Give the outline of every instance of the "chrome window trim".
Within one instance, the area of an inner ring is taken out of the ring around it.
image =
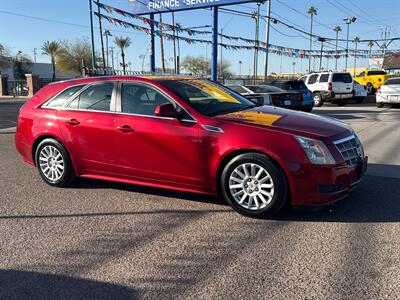
[[[146,117],[173,120],[177,118],[162,117],[151,115],[147,115],[130,113],[122,112],[122,103],[121,99],[122,95],[122,87],[124,83],[127,84],[133,84],[145,86],[149,87],[155,90],[164,96],[168,100],[173,104],[179,107],[189,115],[192,119],[193,120],[187,119],[181,119],[181,121],[188,122],[197,123],[197,120],[189,112],[173,99],[158,87],[153,85],[153,84],[136,80],[117,80],[118,85],[117,90],[116,101],[116,105],[115,110],[116,114],[131,115],[131,116]]]
[[[79,90],[79,94],[74,94],[60,109],[67,111],[81,111],[100,112],[105,112],[114,113],[116,108],[116,95],[117,91],[116,82],[114,81],[108,81],[110,80],[104,81],[105,80],[101,81],[98,81],[87,84],[83,89]],[[96,110],[86,109],[80,109],[68,108],[68,106],[71,103],[85,91],[89,88],[94,86],[97,85],[106,84],[106,83],[110,84],[110,82],[113,86],[113,89],[111,97],[110,107],[109,111]]]
[[[342,139],[334,141],[332,142],[336,145],[350,140],[355,139],[355,135],[353,135],[355,134],[351,135]]]
[[[205,130],[210,132],[223,133],[224,133],[224,130],[222,128],[215,126],[210,125],[206,125],[202,124],[201,127]]]
[[[46,101],[41,105],[39,106],[40,108],[53,109],[61,109],[63,106],[64,108],[65,103],[69,103],[69,101],[73,98],[84,89],[85,89],[87,84],[83,83],[79,84],[77,84],[68,86],[58,93]],[[82,86],[81,89],[78,90],[65,101],[64,104],[58,107],[50,107],[47,105],[61,94],[67,90],[74,87],[78,87],[76,86]]]

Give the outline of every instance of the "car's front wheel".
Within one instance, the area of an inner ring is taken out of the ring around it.
[[[75,178],[75,174],[71,162],[70,158],[65,148],[61,143],[56,140],[51,138],[47,138],[40,142],[36,149],[35,156],[35,160],[39,173],[45,182],[52,186],[63,187],[68,186]]]
[[[258,153],[246,153],[237,156],[230,161],[225,167],[222,173],[222,191],[225,199],[236,211],[244,215],[257,218],[261,218],[270,217],[280,211],[286,202],[288,194],[288,184],[285,176],[281,170],[265,155]]]

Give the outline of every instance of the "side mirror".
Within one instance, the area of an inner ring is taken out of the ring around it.
[[[162,117],[177,118],[179,119],[183,114],[183,113],[181,110],[180,112],[176,110],[176,108],[170,103],[166,103],[158,105],[157,105],[154,112],[156,116]]]

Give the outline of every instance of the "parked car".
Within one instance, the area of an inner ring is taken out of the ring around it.
[[[41,90],[22,107],[19,115],[15,140],[16,146],[24,161],[36,166],[41,177],[49,185],[59,187],[67,186],[77,177],[91,178],[213,195],[222,195],[233,208],[244,215],[255,217],[264,217],[274,215],[287,203],[296,206],[307,206],[326,205],[343,198],[359,183],[366,168],[367,161],[361,143],[352,129],[342,122],[309,114],[268,106],[259,107],[240,95],[214,82],[188,77],[103,77],[79,79],[49,84]]]
[[[303,106],[302,110],[304,111],[311,112],[313,108],[314,104],[313,96],[311,92],[304,83],[303,81],[295,80],[275,80],[269,83],[269,84],[287,91],[293,91],[302,93],[303,97]]]
[[[382,107],[386,104],[391,105],[400,104],[400,77],[396,77],[388,79],[387,79],[384,83],[378,90],[376,94],[376,106],[378,107]]]
[[[345,72],[321,72],[317,73],[312,73],[304,76],[299,79],[304,82],[309,90],[313,93],[314,101],[314,106],[322,106],[324,102],[331,102],[335,103],[339,105],[346,105],[347,99],[351,99],[353,96],[353,81],[352,77],[349,73]]]
[[[385,81],[390,78],[394,76],[393,75],[389,75],[383,70],[368,70],[366,69],[361,72],[357,75],[355,76],[354,80],[358,82],[360,84],[366,86],[368,94],[374,94]]]
[[[353,99],[359,104],[363,103],[366,99],[368,94],[366,86],[362,85],[361,85],[357,82],[355,81],[353,82],[354,86],[354,94]]]
[[[248,85],[244,86],[236,85],[228,85],[229,88],[239,93],[260,106],[265,105],[271,105],[288,109],[303,110],[303,97],[302,93],[298,92],[288,92],[279,88],[273,86],[267,85]]]

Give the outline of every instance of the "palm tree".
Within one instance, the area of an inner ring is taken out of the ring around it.
[[[374,41],[370,40],[368,43],[368,47],[370,48],[369,53],[369,58],[371,61],[372,55],[372,48],[374,44]]]
[[[124,50],[129,47],[131,43],[131,39],[129,37],[123,38],[125,37],[115,37],[114,42],[119,49],[120,47],[121,52],[122,62],[123,71],[124,75],[126,74],[125,55]]]
[[[360,43],[360,39],[359,37],[355,37],[353,40],[354,44],[355,42],[354,57],[354,64],[353,77],[355,77],[356,73],[356,66],[357,52],[357,48],[359,41]]]
[[[333,30],[336,32],[336,37],[335,54],[335,70],[337,70],[338,60],[338,36],[340,31],[341,33],[342,29],[340,26],[335,26]]]
[[[314,15],[317,15],[317,8],[310,6],[307,13],[309,14],[311,18],[310,23],[310,39],[309,56],[309,73],[311,70],[311,60],[312,42],[312,37],[313,23],[313,19]]]
[[[56,80],[55,79],[55,71],[56,73],[55,65],[57,56],[59,55],[62,49],[60,42],[56,41],[46,41],[41,47],[43,56],[44,55],[47,55],[51,57],[52,68],[53,70],[52,81]]]

